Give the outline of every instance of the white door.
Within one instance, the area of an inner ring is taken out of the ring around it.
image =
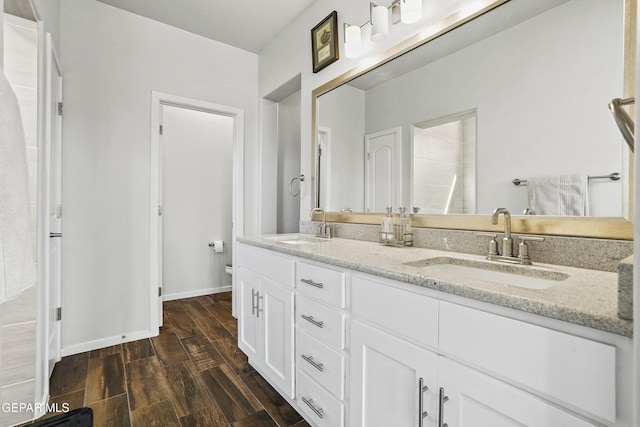
[[[259,320],[256,314],[256,300],[259,295],[257,294],[260,289],[260,280],[258,276],[243,268],[238,268],[236,281],[238,293],[238,303],[239,307],[238,314],[238,346],[251,360],[255,360],[258,353]]]
[[[350,425],[373,427],[397,427],[436,426],[437,397],[436,382],[437,355],[396,337],[355,320],[351,324],[351,356],[350,387],[351,405]]]
[[[267,279],[262,278],[257,313],[263,325],[263,331],[261,349],[264,355],[264,363],[263,368],[266,375],[290,398],[294,398],[294,359],[293,336],[294,312],[293,307],[294,293]]]
[[[48,301],[47,331],[48,347],[49,375],[51,375],[55,363],[60,360],[60,332],[61,281],[62,195],[61,183],[62,152],[61,148],[62,134],[62,75],[52,43],[50,34],[47,34],[46,43],[46,69],[48,85],[46,96],[47,107],[46,128],[46,144],[48,148],[48,154],[43,157],[48,159],[48,203],[49,247],[48,266],[44,267],[48,270],[48,283],[47,287]]]
[[[395,128],[370,134],[365,136],[365,206],[366,212],[384,212],[385,208],[389,206],[397,208],[401,205],[401,181],[402,177],[401,150],[401,127]]]
[[[161,109],[161,186],[160,205],[162,210],[159,223],[161,267],[160,278],[164,299],[184,298],[231,289],[231,279],[225,272],[225,265],[231,261],[234,127],[233,117],[179,107],[163,105]],[[223,252],[214,252],[210,244],[221,239],[225,245]]]
[[[443,405],[442,422],[451,426],[464,427],[486,426],[499,427],[548,427],[552,426],[575,427],[586,427],[595,425],[562,410],[534,396],[506,384],[496,379],[442,357],[439,362],[438,378],[443,391],[443,398],[447,398]]]

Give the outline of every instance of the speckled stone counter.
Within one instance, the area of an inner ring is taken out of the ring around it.
[[[632,320],[633,318],[633,255],[619,262],[618,273],[618,315],[622,318]]]
[[[412,247],[400,248],[387,247],[377,243],[338,238],[299,244],[282,243],[306,235],[291,235],[263,236],[252,238],[238,238],[239,242],[348,269],[382,277],[519,310],[601,330],[625,336],[632,336],[632,321],[620,319],[617,314],[618,285],[616,273],[547,264],[536,264],[532,267],[493,262],[494,268],[508,271],[514,269],[534,269],[539,277],[565,275],[569,277],[546,289],[532,289],[507,285],[436,271],[426,273],[423,267],[427,260],[446,257],[461,260],[465,263],[487,262],[483,256]]]

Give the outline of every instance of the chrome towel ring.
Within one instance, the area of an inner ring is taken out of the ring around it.
[[[292,196],[295,197],[299,195],[301,191],[302,187],[302,182],[304,182],[305,177],[302,173],[301,175],[295,176],[291,179],[289,186],[289,191]],[[297,191],[294,192],[293,187],[293,185],[296,180],[298,181],[298,186]]]

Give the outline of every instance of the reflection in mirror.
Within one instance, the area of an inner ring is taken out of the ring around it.
[[[475,184],[476,112],[473,111],[432,121],[420,123],[413,126],[413,150],[412,189],[413,211],[425,214],[475,214],[475,206],[476,188]]]
[[[535,181],[546,182],[543,192],[556,191],[562,177],[571,176],[584,183],[570,196],[588,199],[586,210],[591,216],[622,217],[628,191],[628,152],[607,107],[608,102],[621,94],[623,86],[623,0],[604,1],[598,0],[510,0],[503,5],[418,48],[319,97],[317,114],[323,152],[319,161],[318,192],[320,205],[329,211],[382,212],[386,206],[420,207],[422,213],[468,213],[487,214],[497,207],[505,207],[517,214],[535,209],[530,195]],[[423,157],[424,152],[442,149],[448,136],[426,149],[421,140],[436,138],[445,129],[431,126],[443,119],[472,111],[475,121],[448,126],[467,129],[436,158]],[[614,172],[622,173],[622,180],[587,179],[588,176],[606,176]],[[515,186],[513,179],[528,180],[527,184]],[[476,140],[471,150],[470,135]]]

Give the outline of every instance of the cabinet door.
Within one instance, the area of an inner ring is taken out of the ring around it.
[[[253,363],[257,362],[256,357],[258,353],[258,338],[260,334],[258,319],[256,315],[256,305],[257,293],[260,288],[260,278],[251,272],[241,267],[237,269],[237,288],[239,292],[239,300],[238,305],[239,309],[238,318],[238,346],[249,358]]]
[[[442,357],[439,362],[438,379],[444,395],[449,399],[443,404],[442,421],[450,426],[465,427],[487,426],[498,427],[549,427],[553,426],[574,427],[582,427],[595,425],[562,410],[532,395],[472,369]]]
[[[351,324],[350,396],[351,400],[350,415],[350,426],[383,427],[398,427],[435,426],[437,404],[436,374],[437,364],[437,355],[406,341],[355,320]],[[422,410],[427,413],[420,424],[420,401],[423,406]],[[421,378],[423,384],[428,390],[420,390]]]
[[[264,328],[260,347],[263,355],[263,369],[265,374],[283,391],[290,397],[294,398],[294,368],[293,364],[294,358],[293,335],[294,313],[293,307],[294,295],[293,291],[288,290],[267,279],[261,278],[261,285],[258,317],[262,323]]]

